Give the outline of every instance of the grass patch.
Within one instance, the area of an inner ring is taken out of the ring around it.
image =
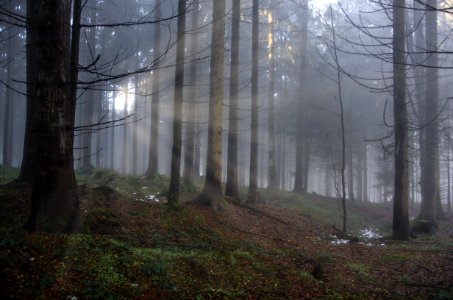
[[[358,277],[365,281],[370,281],[374,280],[374,275],[370,272],[370,268],[366,265],[358,263],[348,263],[347,266],[348,269],[355,274],[357,274]]]
[[[20,169],[18,168],[9,167],[2,165],[0,165],[0,184],[5,184],[14,180],[18,178]]]

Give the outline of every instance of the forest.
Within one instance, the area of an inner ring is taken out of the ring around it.
[[[0,0],[0,297],[8,299],[453,299],[453,123],[451,80],[453,76],[453,1],[447,0]]]

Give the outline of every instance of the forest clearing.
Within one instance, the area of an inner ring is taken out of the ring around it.
[[[124,177],[108,171],[88,176],[80,175],[79,192],[84,221],[83,231],[76,235],[35,233],[30,235],[21,228],[29,210],[29,187],[2,181],[0,188],[0,263],[2,299],[453,299],[453,229],[451,221],[442,223],[439,232],[434,235],[421,235],[409,242],[394,241],[388,238],[391,231],[391,205],[387,204],[359,203],[350,210],[352,237],[347,237],[333,227],[341,224],[341,213],[336,199],[313,195],[300,196],[289,192],[259,190],[264,201],[254,209],[230,203],[226,210],[213,214],[210,209],[187,202],[198,192],[199,186],[183,191],[185,202],[178,211],[169,210],[163,202],[168,180],[164,177],[153,182],[137,177]],[[359,234],[362,229],[368,229],[366,236]]]

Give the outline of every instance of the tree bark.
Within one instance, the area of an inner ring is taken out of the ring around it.
[[[132,175],[137,175],[138,153],[138,111],[139,111],[138,107],[140,98],[139,83],[139,76],[137,73],[134,77],[135,92],[134,105],[133,129],[132,155]],[[138,67],[138,62],[137,65]]]
[[[240,12],[241,0],[233,0],[232,16],[231,51],[230,78],[230,92],[229,115],[228,143],[227,170],[226,195],[233,198],[237,199],[239,198],[238,185],[238,96],[239,66],[239,53],[240,48],[239,44],[240,30]]]
[[[150,143],[149,156],[148,168],[146,173],[146,177],[153,180],[158,173],[158,147],[159,127],[160,93],[160,73],[158,69],[153,69],[152,92],[152,100],[151,109],[152,107],[151,118]],[[160,24],[154,25],[153,40],[153,44],[154,48],[153,55],[154,61],[156,62],[161,59],[161,43],[160,41],[161,37],[161,33]],[[161,20],[161,0],[155,0],[155,20]]]
[[[37,151],[36,146],[36,132],[32,126],[34,123],[35,109],[35,105],[37,94],[37,62],[35,58],[35,53],[39,46],[36,33],[38,29],[34,25],[32,21],[35,16],[36,12],[33,12],[31,8],[33,4],[33,0],[27,0],[27,24],[26,47],[26,58],[27,62],[26,67],[27,94],[26,105],[26,120],[23,151],[23,158],[18,181],[22,182],[31,183],[33,180],[37,160],[36,155]],[[78,20],[80,23],[80,14],[75,12],[80,12],[80,7],[77,11],[77,6],[74,6],[74,25],[76,25]],[[80,0],[76,0],[73,5],[80,4]],[[71,51],[71,59],[73,56],[74,51]],[[77,56],[78,54],[78,46],[77,48]]]
[[[127,174],[128,152],[128,146],[127,148],[128,143],[127,139],[128,137],[128,121],[127,119],[125,123],[122,127],[123,131],[122,144],[122,152],[121,169],[121,173],[123,174]],[[129,81],[130,80],[126,79],[124,90],[125,99],[124,103],[123,112],[123,118],[125,118],[128,116],[128,112],[129,90]]]
[[[222,194],[221,180],[222,172],[222,115],[224,86],[223,82],[224,76],[224,56],[225,18],[226,0],[216,0],[213,4],[213,25],[211,43],[211,61],[209,110],[207,154],[206,177],[204,187],[202,192],[198,199],[199,203],[210,206],[216,211],[222,208],[222,203],[223,199]]]
[[[364,144],[363,149],[363,200],[364,202],[368,202],[369,201],[368,192],[368,153],[367,144]]]
[[[394,80],[393,85],[394,107],[395,141],[395,174],[393,216],[393,238],[401,240],[409,240],[409,227],[408,204],[409,191],[408,168],[408,122],[406,96],[406,83],[405,52],[405,13],[404,9],[405,5],[405,0],[393,0],[393,74]]]
[[[259,0],[253,0],[252,11],[252,64],[251,87],[251,129],[250,171],[249,187],[247,203],[253,205],[257,203],[258,199],[257,187],[258,175],[258,155],[259,133],[259,114],[258,110],[259,84],[259,30]]]
[[[115,169],[115,127],[113,124],[110,129],[110,169],[113,170]],[[115,107],[116,103],[115,99],[116,97],[116,93],[114,90],[113,94],[111,108],[111,120],[113,123],[116,119],[116,109]]]
[[[7,54],[8,65],[7,66],[7,82],[9,86],[6,87],[5,96],[4,120],[3,135],[3,165],[11,167],[13,163],[13,143],[14,121],[14,103],[12,95],[12,88],[14,88],[14,83],[12,79],[12,75],[14,67],[15,61],[15,54],[14,56],[16,38],[14,33],[10,33],[10,37],[8,41]],[[14,12],[14,7],[13,3],[11,0],[9,7],[9,11]],[[10,31],[15,30],[11,26]]]
[[[301,39],[302,43],[301,48],[302,57],[301,62],[301,78],[300,91],[299,95],[300,99],[296,109],[297,113],[296,154],[295,173],[295,181],[294,185],[293,192],[301,194],[305,193],[304,192],[304,169],[303,171],[304,163],[304,124],[303,120],[305,116],[304,110],[305,110],[304,104],[305,100],[303,94],[304,82],[306,79],[306,69],[308,62],[307,50],[308,48],[308,18],[309,14],[308,7],[308,1],[304,0],[302,10],[302,20]]]
[[[71,6],[69,0],[53,0],[41,2],[29,0],[27,8],[29,19],[29,28],[34,28],[27,33],[33,41],[37,42],[33,48],[34,68],[29,70],[36,73],[26,77],[36,80],[28,83],[34,85],[36,94],[32,93],[28,95],[35,104],[33,123],[30,128],[35,129],[36,161],[36,170],[33,181],[31,201],[32,209],[26,227],[31,231],[69,232],[77,230],[79,223],[79,205],[76,182],[73,166],[72,146],[73,142],[72,121],[72,107],[70,87],[71,79],[69,53],[71,49],[70,44],[70,14]]]
[[[172,147],[171,170],[170,184],[168,196],[168,205],[175,207],[179,205],[180,172],[181,162],[182,132],[182,118],[183,100],[184,80],[185,36],[186,8],[186,0],[178,0],[178,13],[177,36],[177,48],[175,74],[174,108],[173,113],[173,142]]]
[[[424,149],[425,153],[424,170],[422,170],[424,179],[421,210],[418,218],[429,222],[432,229],[435,230],[438,228],[437,220],[443,213],[440,203],[440,188],[439,159],[439,123],[438,116],[439,110],[438,63],[438,52],[437,7],[437,0],[427,0],[428,8],[426,12],[426,50],[427,52],[426,63],[429,67],[426,71],[426,83],[427,81],[425,106],[426,118],[425,145]]]
[[[347,150],[348,158],[347,157],[348,169],[348,191],[349,199],[353,204],[355,201],[354,190],[353,161],[353,157],[352,142],[350,141],[348,146],[349,146]]]
[[[196,110],[197,86],[198,63],[197,58],[198,44],[198,34],[197,32],[199,24],[199,0],[195,0],[193,3],[193,9],[191,26],[192,34],[191,36],[190,51],[193,60],[190,66],[190,75],[188,80],[189,90],[187,105],[188,106],[187,113],[186,141],[185,145],[184,168],[183,176],[186,185],[193,185],[194,175],[196,174],[194,164],[194,158],[196,134]]]
[[[274,22],[271,11],[269,14],[269,89],[268,93],[269,101],[269,112],[268,116],[269,128],[269,138],[268,169],[268,188],[274,189],[277,188],[276,156],[275,133],[275,117],[274,119],[275,111],[275,69],[274,40]]]

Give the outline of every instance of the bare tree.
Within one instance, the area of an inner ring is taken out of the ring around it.
[[[341,200],[343,217],[342,220],[342,230],[345,234],[347,231],[347,218],[346,195],[346,140],[345,119],[344,106],[342,86],[342,68],[340,64],[337,48],[337,38],[334,23],[333,10],[330,5],[330,25],[332,32],[332,37],[333,49],[331,50],[331,54],[333,58],[337,73],[336,82],[338,90],[338,96],[340,107],[340,117],[341,139]],[[352,183],[350,183],[349,195],[353,198],[351,190],[352,188]],[[349,168],[349,172],[352,173],[352,162]],[[352,181],[352,175],[349,176],[349,181]],[[350,155],[350,161],[352,161],[352,154]],[[352,153],[351,146],[349,150]]]

